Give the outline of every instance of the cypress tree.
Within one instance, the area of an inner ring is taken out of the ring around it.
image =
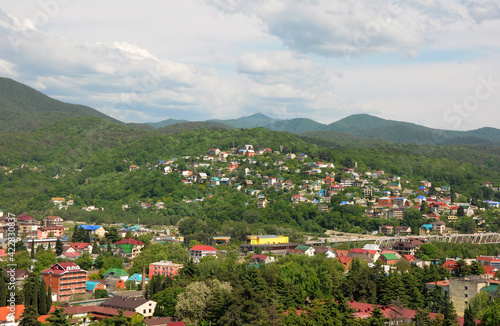
[[[32,282],[33,286],[32,305],[37,313],[38,310],[38,299],[39,287],[39,283],[37,280],[36,276],[34,276]]]
[[[24,299],[24,303],[25,307],[32,305],[33,298],[32,300],[33,294],[33,279],[34,278],[30,277],[25,282],[23,289]]]
[[[52,297],[51,286],[48,287],[47,296],[47,301],[46,299],[47,307],[47,312],[50,311],[50,310],[52,306]]]
[[[31,244],[31,259],[35,259],[35,244],[34,239],[33,237]]]
[[[56,255],[59,256],[63,253],[64,248],[62,247],[64,246],[62,241],[59,239],[57,239],[55,247],[56,251]]]
[[[38,307],[38,311],[40,315],[45,315],[47,312],[47,301],[46,284],[43,278],[42,278],[39,291]]]
[[[464,322],[463,326],[476,326],[476,323],[474,319],[474,314],[469,304],[465,309],[464,314]]]
[[[2,270],[0,274],[0,306],[2,306],[3,307],[7,305],[7,286],[5,280],[4,271]]]

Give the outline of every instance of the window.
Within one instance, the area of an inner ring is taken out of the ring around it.
[[[468,289],[468,287],[466,285],[465,288],[466,292]]]
[[[144,315],[146,313],[146,309],[144,309],[143,311]]]
[[[151,313],[151,309],[149,309],[149,313]]]
[[[468,298],[468,294],[465,294],[465,298]]]

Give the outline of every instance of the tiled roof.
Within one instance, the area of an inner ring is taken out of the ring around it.
[[[196,251],[217,251],[217,249],[207,245],[197,245],[191,248],[190,247],[190,252],[191,250]]]
[[[127,244],[140,245],[144,245],[144,243],[140,241],[130,238],[126,238],[114,243],[118,245]]]

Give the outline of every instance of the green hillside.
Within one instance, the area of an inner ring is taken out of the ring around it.
[[[120,122],[92,108],[81,105],[69,104],[51,98],[25,85],[8,78],[0,78],[0,132],[17,131],[25,131],[37,129],[41,127],[46,126],[58,120],[63,120],[71,117],[80,116],[98,117],[118,123]]]

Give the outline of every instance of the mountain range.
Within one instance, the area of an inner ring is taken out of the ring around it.
[[[146,124],[132,123],[128,125],[137,129],[151,129],[156,128],[168,133],[175,133],[202,127],[223,129],[263,127],[275,131],[280,131],[292,133],[324,140],[332,140],[340,136],[345,140],[351,137],[355,139],[378,139],[398,143],[409,143],[435,145],[460,145],[469,144],[493,146],[500,146],[500,130],[488,127],[467,131],[458,131],[434,129],[412,123],[388,120],[365,114],[355,114],[330,124],[323,124],[307,118],[283,119],[277,119],[269,117],[261,113],[257,113],[252,115],[236,119],[199,121],[195,122],[171,119]],[[86,106],[66,103],[53,99],[34,89],[8,78],[0,78],[0,132],[9,132],[34,130],[48,125],[56,121],[78,116],[87,116],[101,118],[119,124],[123,123],[96,110]]]

